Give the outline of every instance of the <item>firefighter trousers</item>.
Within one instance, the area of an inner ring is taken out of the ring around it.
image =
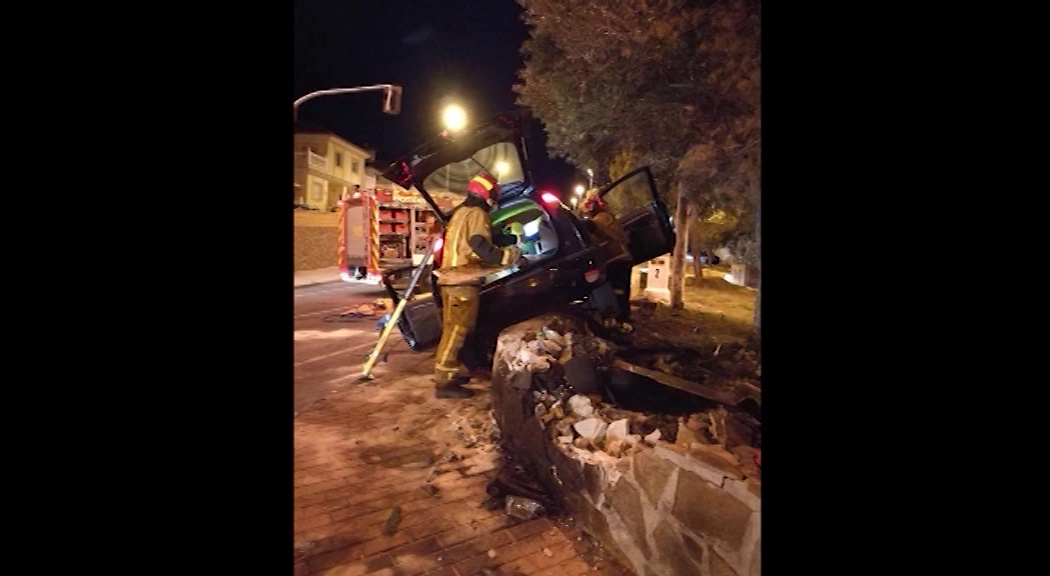
[[[458,357],[468,334],[474,330],[478,317],[480,286],[440,286],[443,306],[442,311],[442,334],[436,353],[434,379],[437,387],[454,386],[458,384],[457,377],[462,367]]]

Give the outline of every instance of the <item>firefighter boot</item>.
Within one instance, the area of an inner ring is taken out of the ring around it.
[[[433,380],[435,384],[435,397],[441,399],[467,398],[473,396],[473,390],[463,387],[469,382],[470,378],[463,367],[459,366],[452,366],[452,367],[436,365]]]
[[[440,399],[464,399],[472,397],[475,393],[472,389],[464,387],[460,385],[436,387],[435,392],[435,398]]]

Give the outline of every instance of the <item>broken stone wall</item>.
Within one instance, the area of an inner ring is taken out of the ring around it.
[[[539,319],[512,327],[501,335],[493,367],[493,408],[507,448],[519,460],[530,466],[533,475],[564,503],[567,511],[611,553],[641,576],[760,576],[760,480],[745,475],[736,457],[722,447],[696,443],[670,443],[659,439],[659,434],[632,441],[630,449],[610,449],[607,441],[580,448],[580,426],[566,436],[565,427],[549,416],[551,410],[539,410],[534,397],[539,395],[531,381],[543,375],[530,373],[538,367],[530,352],[522,353],[523,343],[531,342],[547,320]],[[557,360],[539,358],[539,370],[546,373],[545,365],[562,364]],[[571,402],[562,403],[568,414]]]

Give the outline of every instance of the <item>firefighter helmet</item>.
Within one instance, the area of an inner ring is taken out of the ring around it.
[[[486,172],[481,172],[470,181],[467,186],[467,191],[477,195],[488,201],[496,201],[499,196],[499,185],[496,178]]]

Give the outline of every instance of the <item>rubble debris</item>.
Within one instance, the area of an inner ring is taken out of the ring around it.
[[[569,397],[569,404],[572,411],[575,415],[581,418],[589,418],[593,415],[594,410],[590,400],[587,396],[579,394]]]
[[[517,496],[508,496],[506,499],[506,506],[505,510],[507,515],[523,520],[530,520],[538,517],[544,515],[546,511],[542,504],[534,500]]]
[[[596,443],[602,440],[608,425],[598,418],[591,417],[576,423],[572,428],[582,437]]]
[[[545,556],[549,557],[553,557],[553,552],[548,548],[544,547],[542,551]]]
[[[390,515],[384,524],[382,530],[382,534],[386,536],[392,536],[397,532],[398,526],[401,520],[401,509],[399,506],[395,506],[392,510]]]
[[[644,436],[644,441],[651,446],[655,446],[660,438],[661,434],[660,430],[656,428],[651,434]]]
[[[733,465],[747,477],[760,478],[760,412],[743,409],[742,402],[761,400],[756,373],[748,363],[758,359],[740,345],[713,343],[709,349],[695,354],[672,347],[627,350],[568,323],[540,320],[530,328],[500,336],[500,350],[496,365],[506,382],[492,398],[500,407],[500,421],[510,427],[501,433],[496,425],[495,411],[489,411],[494,433],[529,456],[529,472],[544,480],[542,485],[534,481],[518,466],[505,464],[488,488],[487,510],[501,505],[511,517],[528,518],[533,515],[514,503],[532,502],[548,513],[565,503],[550,496],[564,489],[579,489],[577,478],[558,479],[558,471],[567,458],[597,466],[603,482],[614,484],[630,468],[623,459],[664,442],[682,445],[701,458]]]
[[[628,420],[624,418],[615,421],[609,424],[605,434],[608,440],[613,441],[625,441],[628,436]]]
[[[496,557],[497,553],[495,549],[492,549],[488,550],[487,555],[490,559]]]
[[[439,491],[439,488],[432,484],[428,483],[423,485],[423,489],[428,495],[436,497]]]
[[[556,507],[554,502],[540,485],[531,478],[522,467],[513,464],[507,459],[495,478],[486,486],[486,491],[489,496],[496,499],[501,499],[500,505],[502,506],[502,498],[510,496],[520,496],[539,502],[548,510],[552,510]]]

